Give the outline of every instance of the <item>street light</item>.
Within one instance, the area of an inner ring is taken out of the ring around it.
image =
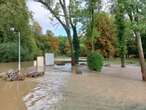
[[[18,32],[18,74],[20,74],[21,68],[21,44],[20,37],[20,35],[21,37],[20,32]],[[15,32],[15,28],[13,27],[9,29],[12,31]]]

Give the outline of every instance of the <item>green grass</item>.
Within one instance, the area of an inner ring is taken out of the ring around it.
[[[120,58],[114,58],[110,59],[105,59],[104,64],[120,64],[121,62]],[[126,64],[134,64],[139,65],[139,60],[135,58],[130,58],[132,59],[126,59]]]

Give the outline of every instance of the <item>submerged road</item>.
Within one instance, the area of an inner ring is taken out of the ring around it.
[[[32,91],[22,98],[27,108],[27,110],[146,110],[146,103],[145,105],[146,99],[146,83],[141,81],[139,71],[140,71],[139,67],[133,66],[127,66],[126,69],[121,69],[120,66],[116,65],[112,65],[111,67],[104,67],[103,71],[99,74],[97,73],[91,72],[84,66],[80,67],[83,72],[81,75],[71,74],[70,67],[70,65],[64,65],[66,66],[62,66],[48,67],[44,76],[40,78],[37,79],[39,83],[37,85]]]

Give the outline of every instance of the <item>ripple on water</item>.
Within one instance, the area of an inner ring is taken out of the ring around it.
[[[70,75],[68,71],[70,71],[70,65],[66,65],[61,67],[60,66],[50,67],[47,68],[47,71],[45,75],[40,81],[36,88],[35,88],[28,94],[24,97],[23,96],[23,101],[24,101],[27,108],[27,110],[54,110],[56,107],[58,102],[63,99],[63,95],[62,93],[63,87],[64,87],[66,82]]]

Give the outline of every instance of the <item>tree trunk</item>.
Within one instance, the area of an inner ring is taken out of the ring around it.
[[[70,46],[71,52],[71,64],[72,66],[75,65],[75,61],[74,52],[73,45],[70,32],[67,32],[66,30],[68,38]]]
[[[77,32],[76,25],[73,26],[72,24],[73,36],[73,46],[74,52],[73,50],[74,54],[73,52],[74,56],[74,65],[72,67],[72,73],[73,73],[77,74],[78,72],[78,66],[80,54],[80,49],[78,36]]]
[[[142,78],[145,82],[146,80],[146,71],[145,62],[143,50],[142,44],[141,37],[139,32],[134,32],[136,37],[138,50],[139,56],[139,60],[141,68],[142,76]]]
[[[94,30],[95,26],[94,28],[95,22],[94,16],[95,18],[94,13],[95,15],[93,5],[95,4],[92,3],[91,16],[91,38],[92,48],[92,52],[96,51],[95,50],[95,48],[94,44],[95,46],[94,41]]]
[[[121,67],[124,68],[125,68],[125,55],[123,55],[125,54],[121,55]]]
[[[72,73],[77,73],[76,66],[74,53],[74,49],[72,39],[70,30],[65,29],[67,30],[66,31],[68,39],[70,45],[71,53],[71,69]]]
[[[73,44],[74,52],[74,56],[75,64],[78,64],[79,63],[80,51],[79,40],[77,32],[76,26],[72,26],[73,34]]]

